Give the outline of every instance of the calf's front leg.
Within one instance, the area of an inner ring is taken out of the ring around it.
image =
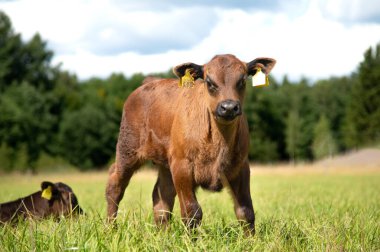
[[[171,169],[174,185],[179,199],[181,214],[182,219],[186,226],[193,228],[197,226],[201,223],[203,213],[201,208],[196,198],[195,191],[195,186],[192,174],[191,168],[188,162],[184,160],[178,161],[173,161],[171,165]]]
[[[245,227],[247,233],[253,235],[255,234],[255,215],[253,207],[252,202],[250,191],[250,172],[249,163],[245,162],[241,171],[237,178],[231,181],[230,182],[231,192],[234,202],[234,208],[237,219],[240,220]]]

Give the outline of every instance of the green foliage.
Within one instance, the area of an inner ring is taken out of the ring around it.
[[[58,116],[54,110],[54,100],[56,97],[49,92],[54,88],[58,69],[51,66],[50,63],[53,53],[46,48],[46,44],[37,33],[30,41],[24,43],[21,39],[19,34],[15,34],[12,28],[12,24],[6,14],[0,11],[0,112],[1,116],[0,121],[0,145],[5,144],[9,150],[10,168],[14,165],[16,159],[21,148],[25,149],[27,156],[27,167],[34,171],[36,162],[43,150],[49,152],[50,142],[57,131],[59,120]]]
[[[12,28],[12,25],[5,13],[0,11],[0,91],[3,91],[13,83],[21,83],[25,81],[32,85],[44,90],[48,90],[53,88],[56,69],[50,65],[51,60],[54,53],[46,48],[46,43],[41,38],[39,34],[33,36],[30,41],[23,43],[19,34],[15,34]]]
[[[327,80],[321,80],[316,82],[313,88],[314,90],[312,95],[313,97],[315,108],[317,114],[326,116],[331,128],[332,134],[336,140],[337,148],[340,150],[344,150],[348,148],[345,142],[345,137],[344,133],[346,131],[345,127],[350,125],[350,121],[346,124],[347,105],[350,100],[350,95],[354,77],[342,77],[340,78],[331,78]]]
[[[17,59],[20,59],[21,49],[22,45],[20,35],[14,33],[11,22],[7,15],[4,12],[0,11],[0,93],[4,91],[7,86],[11,85],[13,81],[18,79],[17,73],[17,69],[14,68],[17,63]]]
[[[17,73],[18,77],[24,81],[27,81],[41,90],[50,90],[54,88],[55,84],[55,79],[56,69],[50,65],[51,60],[53,56],[53,52],[47,49],[46,42],[42,40],[39,34],[37,34],[32,37],[32,39],[24,45],[21,51],[22,52],[17,69]]]
[[[34,87],[25,82],[20,85],[13,85],[8,88],[1,97],[0,104],[0,112],[1,116],[0,125],[0,141],[3,142],[12,149],[12,159],[17,157],[17,153],[23,145],[26,149],[27,155],[27,164],[33,171],[35,167],[35,163],[38,159],[40,154],[49,143],[51,134],[55,134],[51,127],[56,123],[57,118],[49,112],[49,98],[41,93]],[[10,161],[13,163],[14,159]]]
[[[311,94],[313,90],[309,85],[306,80],[302,80],[298,88],[297,92],[295,108],[298,109],[300,115],[302,115],[302,120],[300,121],[301,129],[299,139],[300,137],[300,149],[299,147],[300,158],[304,160],[309,160],[313,159],[312,151],[311,149],[313,138],[313,133],[314,125],[317,120],[315,109],[315,105],[312,99]]]
[[[88,105],[76,111],[65,114],[61,127],[60,136],[61,155],[75,165],[83,169],[87,169],[95,167],[99,168],[107,164],[114,153],[114,151],[116,144],[116,137],[112,137],[117,134],[117,128],[113,123],[108,121],[104,112],[98,108]]]
[[[320,159],[328,156],[331,157],[335,154],[336,154],[337,150],[336,144],[331,132],[329,123],[327,117],[324,115],[322,115],[319,120],[314,129],[314,138],[312,147],[314,156],[316,159]]]
[[[65,101],[69,106],[65,109],[65,113],[61,121],[59,137],[59,153],[67,160],[81,169],[100,168],[105,166],[114,155],[121,116],[125,99],[129,94],[141,84],[144,78],[143,74],[135,74],[131,78],[127,78],[122,74],[112,74],[109,78],[105,80],[93,78],[77,85],[70,85],[69,89],[61,87]],[[69,78],[74,84],[76,79]],[[68,92],[74,88],[75,92]],[[68,76],[62,76],[67,80]]]
[[[364,61],[360,63],[358,70],[357,79],[353,86],[351,94],[351,100],[348,114],[349,122],[353,124],[351,128],[350,128],[356,138],[350,140],[356,145],[365,145],[378,143],[380,140],[380,43],[374,48],[369,48],[364,55]]]
[[[284,128],[286,140],[286,150],[292,161],[301,160],[309,160],[313,158],[311,148],[313,129],[316,119],[315,120],[316,115],[315,106],[311,96],[313,91],[313,89],[308,83],[307,79],[302,79],[299,84],[286,84],[282,86],[282,99],[283,101],[282,106],[285,124]]]
[[[296,161],[301,155],[300,150],[301,146],[300,142],[301,128],[301,119],[299,116],[298,111],[292,110],[288,115],[288,117],[286,123],[287,126],[286,131],[286,139],[287,147],[286,149],[288,153],[291,158],[291,160]]]
[[[278,85],[275,80],[271,78],[270,81],[271,85],[269,87],[253,88],[252,89],[250,81],[247,83],[246,96],[244,106],[245,114],[246,114],[250,131],[250,142],[252,147],[249,151],[249,159],[262,162],[272,162],[286,158],[286,154],[284,150],[285,141],[283,128],[285,127],[283,119],[283,115],[282,111],[278,109],[282,101],[281,99]]]

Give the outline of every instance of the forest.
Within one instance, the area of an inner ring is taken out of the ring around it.
[[[47,43],[40,34],[35,34],[29,41],[24,41],[19,34],[14,31],[11,21],[5,13],[0,11],[0,171],[7,172],[15,170],[36,172],[39,168],[38,161],[43,157],[48,157],[59,162],[67,163],[81,170],[101,169],[107,166],[113,160],[123,105],[129,94],[140,85],[145,77],[141,72],[131,76],[115,73],[104,79],[95,77],[87,80],[79,80],[75,74],[64,70],[61,66],[51,64],[54,52],[48,48]],[[281,81],[271,77],[269,86],[260,88],[247,87],[244,108],[250,128],[250,161],[258,163],[297,162],[309,162],[332,156],[351,150],[371,146],[379,146],[380,140],[380,42],[374,47],[369,47],[363,54],[363,60],[359,62],[355,71],[346,76],[310,81],[305,77],[296,82],[290,81],[285,75]],[[170,69],[166,72],[151,74],[162,77],[174,77]]]

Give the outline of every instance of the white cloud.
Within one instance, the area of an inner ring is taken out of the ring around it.
[[[30,1],[23,0],[4,4],[6,13],[11,17],[16,31],[21,33],[28,39],[38,30],[44,39],[48,40],[56,54],[54,62],[63,62],[63,68],[76,73],[82,78],[97,76],[105,77],[114,72],[122,72],[128,75],[138,72],[148,73],[165,71],[178,64],[189,61],[201,64],[205,63],[216,54],[231,53],[246,62],[260,56],[266,56],[276,58],[278,62],[273,74],[277,79],[286,74],[294,80],[302,76],[313,79],[326,78],[332,75],[345,75],[353,71],[361,60],[364,52],[369,46],[374,45],[380,41],[380,23],[351,22],[349,26],[337,18],[337,11],[342,4],[339,0],[327,1],[332,5],[326,7],[319,1],[303,1],[296,9],[294,2],[282,5],[281,10],[272,11],[267,5],[258,10],[209,6],[176,5],[165,9],[150,9],[148,4],[143,11],[140,6],[148,1],[117,5],[108,1],[85,2],[72,0],[60,2],[46,0]],[[357,0],[346,1],[353,6]],[[248,2],[241,1],[242,6]],[[141,3],[133,7],[133,3]]]
[[[74,4],[78,7],[73,8],[73,1],[67,1],[67,4],[58,1],[40,0],[38,2],[28,1],[5,2],[9,6],[6,10],[11,15],[11,19],[16,29],[21,31],[24,36],[31,37],[36,32],[40,32],[45,37],[64,42],[70,42],[78,40],[85,31],[91,21],[88,17],[81,12],[86,6],[81,2]]]
[[[151,9],[131,11],[128,6],[123,8],[108,1],[95,1],[90,3],[83,1],[68,0],[63,2],[59,1],[40,0],[32,1],[25,0],[6,3],[6,9],[10,14],[15,27],[22,32],[25,38],[29,38],[37,32],[41,33],[58,52],[72,52],[79,48],[84,50],[88,50],[96,54],[116,54],[131,51],[143,54],[160,52],[172,49],[184,49],[189,48],[209,33],[216,22],[216,15],[214,11],[198,7],[189,7],[185,9],[173,9],[162,11],[156,11]]]
[[[349,0],[351,1],[343,0],[333,0],[335,1],[327,0],[320,1],[320,6],[326,16],[330,17],[337,20],[347,21],[351,22],[355,22],[380,23],[380,1],[376,0]]]
[[[91,42],[86,48],[96,53],[115,54],[130,51],[145,54],[158,53],[174,49],[185,49],[189,48],[203,37],[208,35],[216,22],[216,12],[193,7],[185,9],[174,9],[164,12],[155,12],[151,10],[137,11],[121,10],[116,8],[116,6],[110,6],[112,13],[101,20],[96,20],[90,28],[86,37],[87,39],[91,38]]]
[[[348,27],[336,21],[324,19],[318,10],[312,7],[303,15],[293,19],[283,14],[278,14],[274,16],[269,12],[264,12],[252,14],[239,10],[232,11],[228,10],[220,12],[221,20],[208,38],[193,49],[197,53],[209,55],[228,52],[236,55],[243,60],[248,61],[259,56],[269,56],[277,59],[277,65],[273,72],[275,76],[280,77],[287,74],[294,79],[304,76],[315,80],[321,77],[337,76],[347,74],[354,70],[361,59],[365,49],[379,40],[380,25],[372,25]]]

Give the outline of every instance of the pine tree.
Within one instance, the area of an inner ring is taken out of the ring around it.
[[[380,141],[380,42],[374,49],[370,48],[364,53],[364,61],[360,63],[358,71],[358,79],[353,86],[350,105],[348,115],[348,123],[353,124],[353,127],[358,136],[356,145],[364,145],[373,144]]]
[[[336,143],[333,137],[327,117],[324,115],[322,115],[319,120],[314,129],[314,137],[312,147],[314,158],[319,159],[320,159],[327,156],[332,157],[337,152],[337,148]]]
[[[22,42],[19,34],[15,34],[12,28],[11,22],[7,15],[4,12],[0,11],[0,94],[9,86],[15,81],[20,81],[16,67],[17,63],[17,59],[20,58],[20,54],[22,46]]]
[[[289,113],[286,123],[286,149],[289,155],[290,159],[294,162],[299,158],[300,158],[299,145],[300,147],[301,123],[301,119],[299,116],[298,111],[294,110]]]

